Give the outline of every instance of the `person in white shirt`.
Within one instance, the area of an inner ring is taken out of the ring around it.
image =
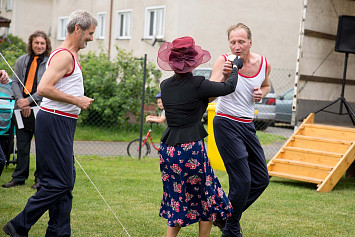
[[[255,108],[255,102],[259,102],[270,90],[270,81],[269,76],[271,69],[271,65],[265,57],[255,53],[251,52],[252,40],[251,30],[244,23],[240,23],[230,27],[227,32],[228,36],[229,45],[231,52],[218,57],[213,67],[210,81],[224,81],[229,76],[232,69],[232,63],[228,60],[229,55],[235,55],[240,57],[243,62],[243,66],[238,72],[238,83],[235,91],[228,95],[219,97],[216,108],[216,115],[213,122],[214,134],[217,147],[222,158],[229,177],[229,198],[232,204],[234,212],[231,217],[227,218],[226,222],[219,220],[215,221],[215,225],[222,229],[223,236],[242,236],[241,232],[240,221],[242,214],[262,193],[268,185],[269,179],[264,152],[257,137],[253,120]]]
[[[59,47],[50,55],[46,70],[37,89],[38,94],[44,97],[41,105],[41,109],[36,115],[36,150],[37,168],[40,180],[40,184],[37,193],[29,198],[24,210],[3,227],[5,233],[12,236],[27,236],[30,229],[45,212],[49,210],[49,220],[45,236],[71,236],[70,215],[72,207],[72,191],[75,180],[75,171],[73,155],[73,145],[77,119],[81,109],[86,110],[94,100],[84,96],[83,78],[79,62],[78,51],[86,47],[88,41],[92,41],[97,23],[96,17],[84,10],[77,10],[70,15],[67,26],[68,35]]]

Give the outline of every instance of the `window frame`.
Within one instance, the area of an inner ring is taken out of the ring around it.
[[[12,11],[13,7],[13,1],[11,0],[6,0],[6,4],[5,9],[7,11]]]
[[[120,10],[116,12],[116,39],[131,39],[132,32],[132,28],[133,10],[131,9],[123,9],[125,10]],[[128,34],[126,35],[124,34],[126,33],[123,33],[127,31],[128,28]],[[123,24],[122,24],[121,24],[122,20],[122,16],[123,18]],[[121,25],[123,26],[123,28],[122,29]],[[122,34],[121,36],[121,32],[122,30]]]
[[[107,13],[105,12],[98,12],[97,15],[97,23],[98,21],[96,32],[96,39],[105,39],[106,23],[106,19]]]
[[[154,39],[152,38],[162,39],[164,38],[165,18],[165,11],[166,7],[164,6],[156,6],[152,7],[147,7],[145,10],[145,18],[144,37],[146,39]],[[162,10],[162,15],[159,17],[161,17],[160,22],[157,22],[157,18],[156,13],[161,10]],[[155,12],[153,22],[154,20],[153,25],[151,24],[151,12]],[[157,31],[157,27],[160,27],[160,31],[158,34]],[[151,30],[153,31],[153,34],[150,34]],[[151,26],[154,26],[153,27],[153,29],[151,29]]]
[[[69,17],[67,16],[60,16],[62,17],[58,17],[58,21],[57,36],[57,40],[65,40],[65,39],[67,35],[67,29],[66,27],[68,23]],[[64,29],[64,36],[62,35],[63,31]],[[64,24],[65,22],[65,26]]]

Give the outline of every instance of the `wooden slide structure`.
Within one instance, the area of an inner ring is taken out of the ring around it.
[[[314,124],[314,115],[312,112],[303,122],[294,134],[288,140],[273,158],[269,161],[268,166],[269,175],[284,178],[318,184],[316,192],[327,192],[331,191],[355,159],[355,129],[353,128],[326,125]]]

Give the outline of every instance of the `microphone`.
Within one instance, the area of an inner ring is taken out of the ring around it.
[[[238,70],[242,68],[243,66],[243,62],[239,56],[237,56],[233,61],[233,69],[235,66]]]
[[[233,54],[232,54],[228,56],[227,59],[227,60],[231,62],[233,66],[233,68],[237,68],[238,70],[242,68],[243,67],[243,63],[239,56],[237,56]]]

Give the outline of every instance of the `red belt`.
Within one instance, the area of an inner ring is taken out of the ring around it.
[[[76,118],[77,120],[78,116],[78,115],[68,113],[57,110],[49,109],[41,106],[40,108],[44,111],[45,111],[56,114],[63,116],[69,117],[72,118]]]
[[[219,116],[234,120],[240,122],[249,123],[253,121],[253,119],[249,118],[244,118],[236,117],[229,115],[221,113],[216,113],[217,116]]]

